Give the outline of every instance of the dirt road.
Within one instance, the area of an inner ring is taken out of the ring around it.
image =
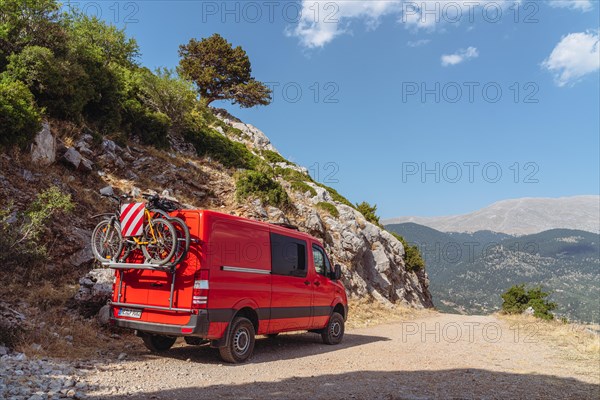
[[[100,389],[94,393],[98,398],[163,399],[401,399],[453,398],[458,399],[483,398],[549,398],[600,399],[600,361],[579,356],[544,339],[544,333],[534,326],[511,327],[507,322],[492,316],[465,316],[442,314],[429,314],[409,321],[347,331],[343,344],[338,346],[322,345],[317,334],[290,334],[271,339],[258,337],[255,354],[249,363],[241,365],[223,364],[216,350],[205,346],[197,347],[179,344],[164,356],[157,357],[143,352],[132,354],[123,362],[107,365],[87,378],[90,383],[99,385]]]

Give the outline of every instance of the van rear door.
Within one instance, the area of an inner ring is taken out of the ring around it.
[[[188,254],[184,260],[176,266],[174,274],[169,271],[133,268],[129,269],[117,269],[115,285],[113,296],[114,316],[118,318],[134,319],[143,322],[185,325],[190,317],[195,273],[199,265],[199,257],[197,245],[199,232],[200,216],[198,211],[184,211],[174,212],[172,215],[181,218],[189,228],[192,241]],[[143,263],[143,257],[139,254],[135,254],[128,262],[135,263]]]

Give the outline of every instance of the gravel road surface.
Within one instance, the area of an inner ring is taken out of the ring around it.
[[[121,361],[104,364],[85,378],[93,390],[86,395],[100,399],[290,399],[402,399],[541,398],[600,399],[600,361],[579,356],[543,339],[543,333],[534,326],[514,328],[505,321],[492,316],[465,316],[433,313],[409,321],[347,331],[344,342],[337,346],[324,345],[317,334],[285,334],[274,338],[258,337],[253,358],[246,364],[232,365],[221,362],[217,350],[204,346],[189,346],[179,342],[166,354],[158,356],[143,352],[133,352]]]

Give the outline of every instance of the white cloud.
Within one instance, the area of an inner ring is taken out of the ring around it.
[[[462,24],[467,25],[479,22],[489,22],[498,13],[499,17],[507,14],[502,12],[522,0],[490,0],[468,1],[444,0],[429,1],[417,0],[343,0],[339,1],[323,0],[302,0],[299,6],[300,19],[297,24],[286,31],[287,35],[297,37],[302,45],[309,48],[320,48],[331,42],[337,37],[351,32],[350,28],[353,22],[358,21],[364,22],[367,29],[375,29],[379,25],[381,18],[390,15],[396,17],[396,21],[408,29],[433,31],[440,25],[447,25],[458,26]]]
[[[455,53],[446,55],[442,55],[441,60],[443,66],[451,66],[459,64],[465,61],[473,58],[477,58],[479,55],[477,48],[473,47],[469,47],[466,49],[460,49]]]
[[[299,38],[302,45],[311,48],[322,47],[338,36],[349,31],[349,24],[351,19],[364,19],[368,29],[375,29],[379,23],[379,19],[383,16],[399,10],[402,1],[373,0],[369,1],[338,1],[334,2],[328,1],[303,0],[302,5],[300,21],[290,34]]]
[[[418,47],[423,46],[427,44],[432,40],[428,39],[418,39],[420,40],[413,41],[409,41],[407,42],[407,46],[415,48]]]
[[[598,31],[587,31],[589,32],[572,33],[563,37],[553,50],[549,57],[542,62],[542,67],[553,73],[555,77],[556,84],[561,87],[566,85],[575,83],[585,75],[598,71],[600,67],[599,36]]]
[[[568,8],[585,12],[589,11],[593,9],[592,0],[550,0],[548,3],[551,7],[556,8]]]

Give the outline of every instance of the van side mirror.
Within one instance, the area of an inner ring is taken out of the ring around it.
[[[341,267],[339,264],[336,264],[334,267],[334,280],[339,280],[341,277],[342,276]]]

